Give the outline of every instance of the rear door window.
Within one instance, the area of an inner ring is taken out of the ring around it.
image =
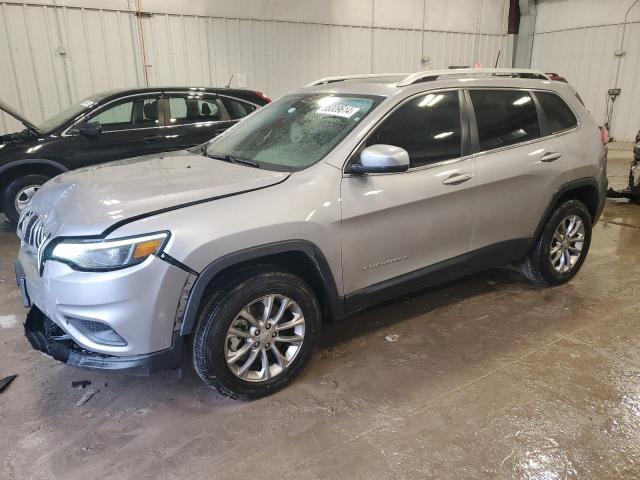
[[[558,95],[548,92],[536,92],[535,94],[545,114],[548,125],[552,133],[558,132],[572,128],[577,125],[577,119],[569,107]]]
[[[480,148],[481,152],[540,138],[540,126],[535,105],[530,94],[526,91],[514,90],[470,90],[470,94],[476,119]]]
[[[383,144],[391,145],[403,148],[408,152],[410,159],[410,166],[414,168],[450,159],[459,158],[461,154],[461,125],[459,95],[458,91],[448,91],[421,95],[403,104],[388,117],[367,139],[366,145]]]
[[[225,120],[221,111],[220,106],[216,97],[212,95],[168,94],[170,114],[170,125],[179,125],[204,122],[208,122]]]

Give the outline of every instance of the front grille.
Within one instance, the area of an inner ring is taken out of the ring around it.
[[[44,219],[38,214],[30,210],[22,215],[17,227],[17,234],[24,244],[30,247],[37,252],[47,238],[47,236],[44,230]]]

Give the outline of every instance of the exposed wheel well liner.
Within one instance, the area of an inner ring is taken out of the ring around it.
[[[578,200],[586,206],[593,220],[597,213],[599,205],[599,195],[597,187],[594,185],[587,184],[572,189],[562,194],[556,202],[556,206],[561,204],[569,200]]]
[[[303,240],[291,240],[264,245],[247,249],[222,257],[208,265],[199,275],[189,296],[181,330],[182,336],[190,333],[197,319],[204,300],[211,289],[215,288],[219,281],[238,270],[249,266],[268,264],[276,265],[301,277],[312,287],[319,299],[325,319],[337,318],[345,313],[344,299],[339,295],[333,275],[324,256],[317,247],[310,242]]]

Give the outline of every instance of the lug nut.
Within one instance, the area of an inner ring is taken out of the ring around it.
[[[266,324],[266,328],[268,331],[271,327],[271,324],[269,323]]]
[[[255,346],[256,348],[260,346],[260,342],[255,342],[254,344],[254,348]]]
[[[254,333],[254,335],[258,335],[260,334],[260,330],[258,329],[256,329]]]
[[[272,335],[273,338],[277,337],[277,333],[275,332],[273,332]]]
[[[270,348],[271,344],[270,346],[270,343],[267,343],[265,346],[267,349]]]

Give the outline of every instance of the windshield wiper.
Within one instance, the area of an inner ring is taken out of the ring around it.
[[[260,165],[256,162],[252,160],[236,157],[230,154],[206,154],[205,152],[205,156],[215,159],[226,161],[232,163],[245,165],[250,166],[256,168],[260,168]]]

